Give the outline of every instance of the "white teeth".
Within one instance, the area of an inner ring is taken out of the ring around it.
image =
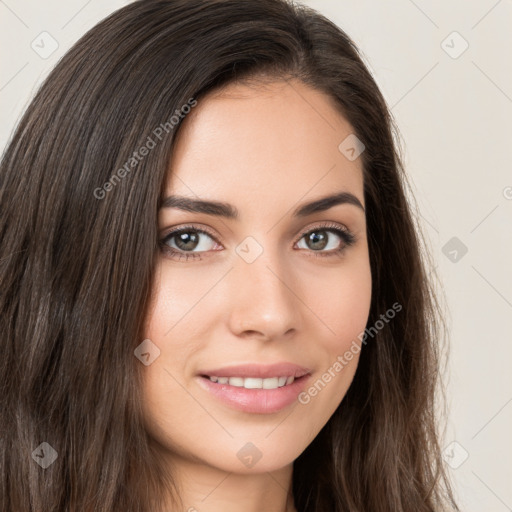
[[[239,387],[243,387],[244,385],[244,379],[240,377],[230,377],[229,380],[229,385]]]
[[[278,377],[273,377],[275,378],[270,378],[262,379],[262,388],[265,389],[276,389],[280,386],[278,386],[278,381],[279,381]]]
[[[243,380],[243,385],[245,388],[254,389],[262,388],[263,383],[263,379],[261,378],[246,378],[244,379]]]
[[[247,389],[276,389],[293,383],[295,379],[293,376],[285,377],[287,376],[267,378],[256,378],[250,377],[246,378],[238,377],[224,377],[210,376],[209,379],[214,382],[221,384],[228,384],[237,387],[243,387]]]

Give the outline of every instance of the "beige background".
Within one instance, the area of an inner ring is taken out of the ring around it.
[[[399,126],[405,151],[405,160],[420,210],[419,219],[427,237],[445,290],[451,342],[448,389],[450,412],[445,441],[445,458],[454,480],[464,512],[512,512],[512,435],[512,333],[512,171],[511,160],[512,132],[512,4],[511,0],[450,1],[390,0],[386,1],[310,0],[303,2],[319,10],[345,30],[361,48]],[[0,112],[3,122],[0,129],[0,146],[4,147],[17,120],[43,78],[63,54],[86,30],[126,1],[74,0],[65,1],[0,0]]]

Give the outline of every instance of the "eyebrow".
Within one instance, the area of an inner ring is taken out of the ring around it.
[[[224,217],[228,219],[238,220],[240,216],[238,209],[232,205],[227,203],[210,200],[202,200],[183,196],[172,195],[162,200],[160,208],[176,208],[185,211]],[[358,198],[354,195],[348,192],[339,192],[339,193],[323,197],[301,205],[294,210],[293,217],[305,217],[315,213],[325,211],[337,205],[344,204],[348,204],[356,206],[365,212],[365,209]]]

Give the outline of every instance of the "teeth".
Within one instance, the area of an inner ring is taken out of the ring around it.
[[[239,377],[230,377],[229,380],[229,385],[239,387],[243,387],[244,385],[244,379]]]
[[[276,389],[278,386],[279,378],[277,377],[273,377],[275,378],[258,379],[254,379],[255,381],[258,380],[257,381],[261,380],[261,386],[264,389]],[[253,386],[260,388],[259,384],[258,386]],[[247,382],[245,384],[247,387]]]
[[[276,389],[290,384],[294,382],[295,378],[291,376],[274,377],[270,378],[255,378],[251,377],[247,378],[237,377],[222,377],[210,376],[209,379],[213,382],[221,384],[228,384],[237,387],[243,387],[247,389]]]

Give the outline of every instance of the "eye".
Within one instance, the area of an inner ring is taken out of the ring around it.
[[[202,253],[219,250],[216,246],[222,247],[211,233],[206,230],[191,226],[184,226],[170,232],[161,239],[160,244],[161,249],[169,258],[179,260],[202,259]],[[304,239],[305,246],[297,248],[304,249],[316,256],[328,257],[341,255],[346,249],[355,243],[356,238],[347,228],[334,224],[329,223],[318,226],[301,233],[298,244]]]
[[[302,249],[308,249],[316,256],[326,256],[326,257],[339,255],[345,251],[345,249],[353,245],[356,240],[354,235],[347,229],[334,224],[323,224],[307,231],[301,234],[300,243],[304,238],[304,243]]]
[[[202,259],[200,253],[210,251],[217,242],[212,235],[205,230],[190,226],[185,226],[167,234],[160,242],[161,247],[163,252],[168,254],[172,259]],[[190,252],[196,250],[196,252]]]

